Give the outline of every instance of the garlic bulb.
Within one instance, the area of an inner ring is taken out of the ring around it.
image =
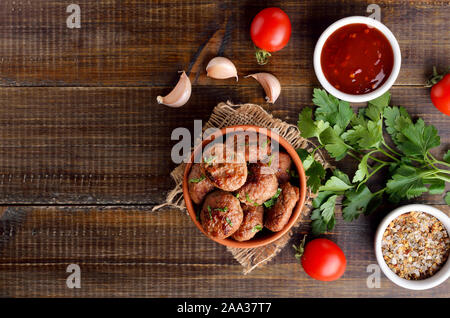
[[[236,77],[236,81],[238,81],[237,69],[233,63],[228,59],[224,57],[216,57],[211,59],[206,68],[207,76],[216,79],[225,79],[233,77]]]
[[[254,73],[256,74],[251,74],[245,77],[252,77],[258,81],[260,83],[264,90],[267,96],[265,98],[268,103],[275,103],[279,96],[281,91],[281,86],[279,80],[273,75],[269,73]]]
[[[167,95],[163,97],[161,96],[157,96],[157,101],[159,104],[163,104],[170,107],[178,107],[182,106],[187,103],[191,95],[191,89],[192,91],[191,84],[190,80],[183,70],[178,82],[171,92]]]

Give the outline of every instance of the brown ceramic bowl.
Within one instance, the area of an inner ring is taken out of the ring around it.
[[[217,132],[214,137],[203,140],[201,144],[197,146],[192,153],[190,162],[186,164],[183,179],[183,194],[188,212],[192,220],[201,232],[213,240],[223,245],[238,248],[252,248],[266,245],[275,241],[288,232],[300,215],[306,198],[306,177],[302,163],[295,149],[282,137],[270,130],[261,127],[246,125],[238,125],[224,128]],[[291,217],[285,227],[280,232],[270,232],[263,236],[242,242],[236,241],[230,238],[224,239],[214,239],[207,235],[197,218],[195,209],[188,190],[188,176],[195,158],[205,146],[219,136],[224,136],[226,133],[226,129],[234,128],[233,133],[237,131],[255,131],[270,138],[277,138],[280,145],[290,156],[299,176],[299,181],[300,197],[298,202],[292,213]]]

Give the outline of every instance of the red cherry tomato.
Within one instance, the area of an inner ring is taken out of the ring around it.
[[[337,244],[327,239],[320,238],[311,241],[306,246],[303,254],[301,258],[302,265],[306,273],[313,278],[322,281],[331,281],[336,280],[344,274],[346,267],[346,258],[343,252]]]
[[[285,47],[289,40],[291,35],[291,23],[287,14],[279,8],[274,7],[270,7],[259,12],[252,21],[250,32],[253,43],[265,53],[263,57],[267,58],[271,54],[267,52],[273,52],[278,51]]]
[[[432,86],[431,93],[431,98],[432,102],[437,109],[446,115],[450,116],[450,73],[447,74],[435,84]]]

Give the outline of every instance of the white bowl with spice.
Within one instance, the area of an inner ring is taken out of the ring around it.
[[[375,246],[376,258],[383,273],[394,283],[405,288],[415,290],[422,290],[432,288],[442,283],[450,277],[450,263],[448,259],[450,247],[450,218],[443,212],[431,206],[420,204],[412,204],[397,208],[391,212],[383,219],[378,227],[375,238]]]

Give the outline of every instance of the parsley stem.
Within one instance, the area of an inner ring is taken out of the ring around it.
[[[384,137],[382,143],[390,152],[391,152],[396,155],[400,157],[402,157],[402,155],[394,150],[389,146],[387,144],[384,139]]]
[[[386,188],[384,188],[378,191],[373,194],[374,197],[385,192],[386,190]]]
[[[375,169],[366,177],[366,181],[372,176],[379,171],[379,170],[388,165],[388,163],[383,163],[375,167]]]
[[[400,160],[386,152],[384,149],[379,148],[379,151],[383,153],[383,154],[397,162],[400,162]]]
[[[450,174],[450,171],[449,171],[438,169],[439,170],[426,171],[421,173],[420,176],[420,177],[424,177],[426,178],[431,176],[434,178],[436,178],[450,182],[450,177],[449,177],[444,174]]]
[[[435,161],[436,163],[442,165],[446,165],[444,166],[450,167],[450,164],[447,163],[442,161],[436,160]]]
[[[437,169],[438,171],[436,172],[446,174],[450,174],[450,171],[441,169]]]
[[[446,182],[450,182],[450,177],[442,175],[435,175],[434,177],[438,179],[442,180]]]
[[[433,168],[437,170],[439,170],[439,168],[438,168],[433,164],[432,159],[431,161],[429,157],[428,159],[428,154],[425,154],[425,159],[428,164]]]
[[[429,151],[427,154],[436,164],[444,165],[448,167],[450,167],[450,164],[436,159]]]
[[[367,156],[374,161],[375,161],[382,164],[388,164],[391,162],[387,162],[379,159],[372,156]]]
[[[320,146],[315,147],[311,153],[311,154],[314,158],[315,152],[319,149],[324,148],[324,146],[322,145],[318,145]]]
[[[385,165],[392,163],[390,162],[384,161],[374,157],[370,155],[369,154],[368,158],[372,159],[372,160],[381,164],[387,164]],[[357,156],[351,152],[350,151],[346,153],[355,159],[359,162],[361,162],[361,159]],[[359,154],[364,155],[365,155],[365,153],[358,151]],[[372,152],[377,152],[375,151],[374,151]],[[356,149],[355,151],[357,151]]]
[[[350,151],[346,153],[355,159],[359,162],[361,162],[361,159],[357,156],[351,152]]]

